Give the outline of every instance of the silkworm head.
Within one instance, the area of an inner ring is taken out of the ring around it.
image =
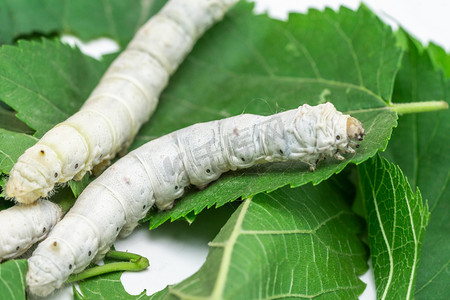
[[[347,134],[349,138],[349,139],[354,140],[362,141],[365,135],[366,135],[363,126],[361,122],[355,118],[351,117],[350,116],[347,120]]]
[[[9,179],[7,183],[5,191],[8,198],[14,198],[19,202],[28,204],[33,202],[40,197],[45,197],[51,191],[61,172],[61,165],[56,153],[46,146],[37,144],[26,151],[18,160],[11,171]],[[50,183],[49,180],[55,180]],[[55,174],[59,174],[55,178]]]
[[[74,264],[74,258],[70,248],[63,243],[56,243],[56,241],[44,241],[40,250],[38,249],[34,252],[32,257],[28,259],[28,271],[26,276],[26,280],[28,288],[32,294],[42,297],[44,297],[51,293],[54,289],[59,288],[69,276],[72,272]]]

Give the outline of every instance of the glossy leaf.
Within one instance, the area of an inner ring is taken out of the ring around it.
[[[412,187],[418,186],[424,198],[428,203],[431,215],[423,242],[423,251],[418,271],[415,299],[438,299],[446,298],[448,291],[448,282],[450,282],[450,241],[447,236],[450,231],[450,191],[448,183],[450,176],[450,162],[448,158],[450,151],[450,110],[437,112],[400,116],[399,125],[395,130],[385,156],[391,161],[399,165]],[[408,50],[403,59],[402,66],[397,78],[394,91],[394,100],[399,102],[411,99],[418,101],[435,100],[443,100],[450,104],[450,80],[445,77],[442,71],[436,71],[428,52],[422,49],[418,49],[412,39],[409,37]],[[445,69],[445,64],[439,64]],[[438,61],[433,61],[438,65]]]
[[[376,157],[359,166],[359,176],[368,227],[368,235],[372,261],[374,269],[377,299],[413,299],[417,274],[417,269],[420,257],[423,237],[429,216],[427,205],[423,205],[420,191],[414,193],[400,169],[377,155]]]
[[[2,299],[18,300],[25,299],[25,277],[28,265],[26,259],[20,260],[11,260],[4,263],[0,264],[0,294]]]

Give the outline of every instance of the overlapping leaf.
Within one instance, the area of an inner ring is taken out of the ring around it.
[[[0,50],[0,99],[18,112],[17,117],[37,132],[33,135],[39,138],[56,124],[64,120],[78,110],[96,84],[107,67],[107,63],[103,63],[82,54],[78,49],[74,49],[57,41],[44,40],[40,43],[21,41],[18,46],[3,46]]]
[[[43,35],[68,33],[75,34],[85,41],[100,37],[109,37],[118,41],[121,46],[125,46],[139,27],[164,4],[165,0],[152,0],[148,1],[136,0],[130,0],[126,1],[116,0],[103,1],[99,0],[80,0],[76,1],[64,0],[44,0],[38,1],[17,0],[13,1],[0,1],[0,44],[10,43],[17,38],[26,37],[36,33]]]
[[[448,294],[448,282],[450,282],[450,242],[448,235],[450,228],[448,221],[450,217],[450,190],[448,185],[450,174],[450,162],[447,155],[450,151],[450,110],[445,111],[402,116],[399,121],[399,126],[394,132],[386,154],[389,160],[398,164],[408,179],[411,186],[418,186],[424,199],[428,202],[431,215],[422,246],[423,252],[419,266],[415,299],[445,299]],[[445,63],[441,64],[438,59],[433,62],[440,67],[436,71],[427,51],[417,49],[415,43],[409,38],[407,45],[409,50],[405,55],[394,89],[394,100],[399,102],[412,100],[416,101],[439,100],[450,102],[450,80],[445,78],[441,69],[449,70]]]
[[[414,193],[400,169],[378,156],[359,166],[359,175],[368,226],[369,242],[374,270],[377,295],[377,299],[412,299],[414,295],[415,284],[423,237],[429,216],[427,205],[423,205],[420,191]]]
[[[210,245],[210,251],[205,263],[197,273],[179,284],[167,288],[151,297],[151,299],[266,299],[323,297],[327,299],[354,299],[363,291],[365,286],[356,276],[367,270],[365,245],[356,236],[361,233],[361,223],[348,206],[347,201],[331,181],[326,181],[317,186],[310,184],[294,189],[286,187],[267,194],[260,194],[246,200],[231,217]]]

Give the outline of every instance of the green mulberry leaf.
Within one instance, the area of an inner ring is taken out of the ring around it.
[[[333,181],[329,180],[317,186],[310,184],[294,189],[284,187],[268,194],[259,194],[244,201],[209,245],[210,250],[205,263],[198,272],[182,282],[153,295],[150,299],[264,299],[301,298],[354,299],[364,290],[365,284],[356,276],[367,270],[366,259],[366,248],[357,236],[361,233],[362,224],[360,219],[353,214],[344,197]]]
[[[116,272],[100,276],[90,279],[79,282],[79,287],[81,292],[77,291],[74,285],[74,299],[80,299],[88,300],[86,299],[106,300],[115,299],[119,300],[126,299],[139,299],[146,298],[145,289],[141,294],[137,295],[131,295],[127,293],[121,283],[120,278],[123,272]]]
[[[25,289],[26,285],[25,280],[25,276],[27,271],[28,265],[26,259],[20,260],[11,260],[4,263],[0,264],[0,294],[3,299],[18,300],[25,299]]]
[[[359,166],[360,183],[363,197],[368,228],[369,242],[374,270],[377,295],[377,299],[413,299],[418,265],[421,252],[421,246],[425,229],[427,225],[429,216],[427,205],[423,205],[420,192],[413,193],[408,182],[399,168],[377,155],[376,157]]]
[[[36,130],[34,136],[39,138],[55,125],[66,119],[80,108],[108,66],[107,62],[100,62],[81,53],[78,49],[74,49],[57,41],[42,40],[42,42],[34,42],[22,41],[16,46],[3,46],[0,50],[0,99],[17,112],[17,117],[28,125],[31,129]]]
[[[448,294],[448,282],[450,282],[450,241],[447,236],[450,231],[450,190],[448,185],[450,176],[450,162],[448,158],[450,151],[450,110],[431,112],[422,114],[401,116],[385,155],[389,160],[399,165],[411,185],[419,187],[423,197],[428,203],[431,215],[422,245],[423,251],[419,266],[415,299],[445,299]],[[408,50],[404,57],[401,69],[396,80],[393,99],[399,102],[409,99],[414,99],[418,101],[435,100],[443,100],[450,104],[450,80],[444,76],[443,72],[434,70],[436,66],[448,71],[446,64],[432,59],[427,51],[417,48],[413,40],[409,37]]]
[[[109,37],[116,40],[123,48],[133,36],[136,30],[152,15],[157,12],[166,1],[162,0],[152,0],[148,1],[134,0],[123,1],[119,0],[110,0],[106,1],[96,0],[80,0],[76,1],[64,0],[42,0],[38,1],[17,0],[13,1],[0,1],[0,44],[10,43],[19,38],[25,38],[34,34],[48,35],[65,33],[74,34],[84,40],[89,40],[101,37]]]

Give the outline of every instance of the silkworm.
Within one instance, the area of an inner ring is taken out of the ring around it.
[[[305,162],[311,170],[315,169],[317,162],[327,156],[344,159],[343,154],[356,152],[352,147],[358,147],[358,142],[364,138],[364,130],[361,123],[356,119],[337,111],[331,102],[312,107],[306,104],[298,108],[267,117],[249,114],[245,114],[221,120],[197,124],[174,132],[149,142],[120,159],[97,178],[82,192],[76,203],[61,222],[57,224],[46,240],[39,245],[28,262],[27,284],[33,294],[44,296],[61,286],[71,273],[81,271],[94,259],[101,259],[119,234],[124,237],[130,234],[154,203],[160,209],[169,209],[173,204],[174,200],[182,196],[186,187],[191,184],[201,187],[217,179],[225,171],[247,168],[259,163],[295,160]]]
[[[35,243],[45,238],[58,221],[61,219],[62,213],[58,205],[46,200],[41,200],[32,204],[26,205],[22,205],[18,204],[5,210],[0,211],[0,261],[16,257],[24,253]]]
[[[23,203],[30,203],[41,197],[46,197],[56,183],[61,183],[72,179],[79,180],[96,165],[105,166],[118,153],[127,149],[142,124],[146,122],[155,109],[160,93],[167,84],[169,76],[174,72],[200,36],[214,23],[221,19],[225,13],[237,0],[171,0],[139,30],[127,47],[111,65],[82,107],[78,112],[49,131],[33,146],[25,151],[11,170],[9,179],[6,186],[6,195]]]

